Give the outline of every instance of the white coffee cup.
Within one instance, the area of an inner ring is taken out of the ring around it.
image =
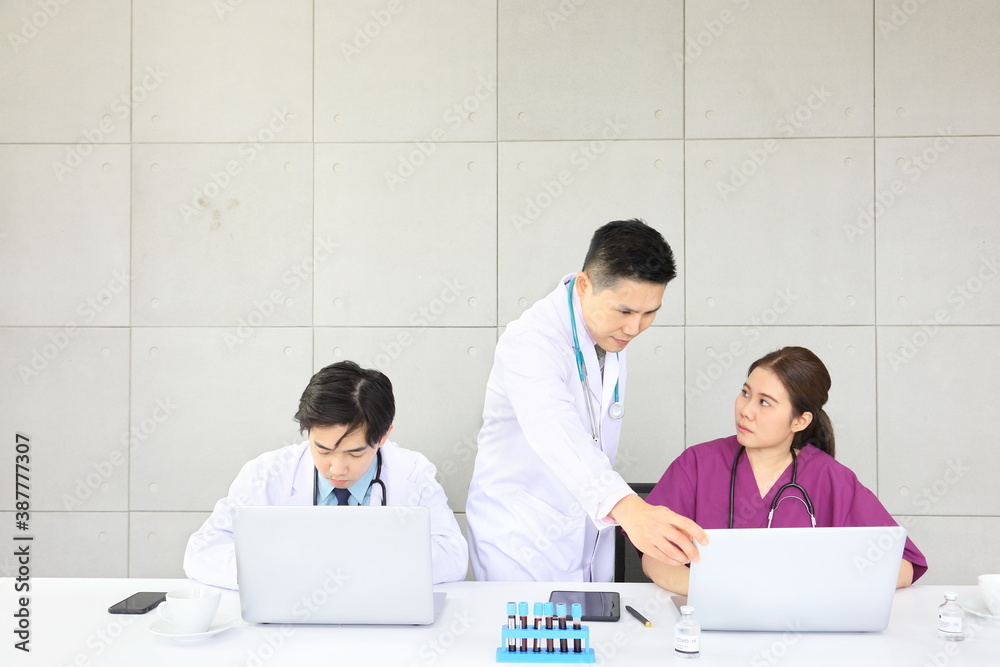
[[[216,615],[221,597],[221,590],[205,587],[191,587],[170,592],[166,594],[165,601],[157,607],[159,615],[173,625],[180,633],[189,634],[204,632],[209,628]]]
[[[995,616],[1000,616],[1000,574],[986,574],[978,576],[978,581],[982,597],[991,614]]]

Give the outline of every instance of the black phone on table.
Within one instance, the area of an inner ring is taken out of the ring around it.
[[[620,613],[621,605],[619,592],[585,591],[551,591],[549,602],[558,603],[565,603],[570,611],[572,604],[577,603],[582,604],[582,621],[601,621],[616,622],[620,620]]]
[[[166,592],[138,592],[125,599],[109,607],[108,612],[114,614],[144,614],[151,610],[165,600]]]

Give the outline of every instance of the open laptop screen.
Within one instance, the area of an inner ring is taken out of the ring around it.
[[[877,527],[734,529],[706,530],[711,544],[699,548],[701,560],[691,566],[688,601],[703,629],[741,631],[881,631],[887,626],[906,536],[904,527]]]
[[[425,507],[240,506],[235,508],[233,520],[240,601],[244,621],[262,623],[362,624],[428,624],[434,622],[434,606],[429,509]]]

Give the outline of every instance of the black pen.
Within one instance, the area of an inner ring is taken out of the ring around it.
[[[647,627],[651,627],[651,623],[643,616],[640,613],[630,606],[626,605],[625,607],[628,612],[639,621]]]

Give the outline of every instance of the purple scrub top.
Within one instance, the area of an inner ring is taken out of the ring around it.
[[[693,520],[704,529],[728,528],[730,482],[732,463],[740,447],[736,435],[689,447],[670,465],[646,500],[651,504],[664,506]],[[852,471],[812,445],[806,445],[798,454],[797,482],[806,489],[813,503],[818,527],[893,526],[897,524],[875,495],[860,482]],[[735,490],[734,528],[765,528],[771,503],[780,487],[791,481],[791,465],[784,471],[765,497],[761,498],[749,461],[744,454],[738,465]],[[774,515],[771,527],[807,527],[811,524],[806,506],[791,496],[799,495],[795,489],[786,489]],[[926,559],[908,537],[902,557],[913,564],[914,582],[927,571]]]

